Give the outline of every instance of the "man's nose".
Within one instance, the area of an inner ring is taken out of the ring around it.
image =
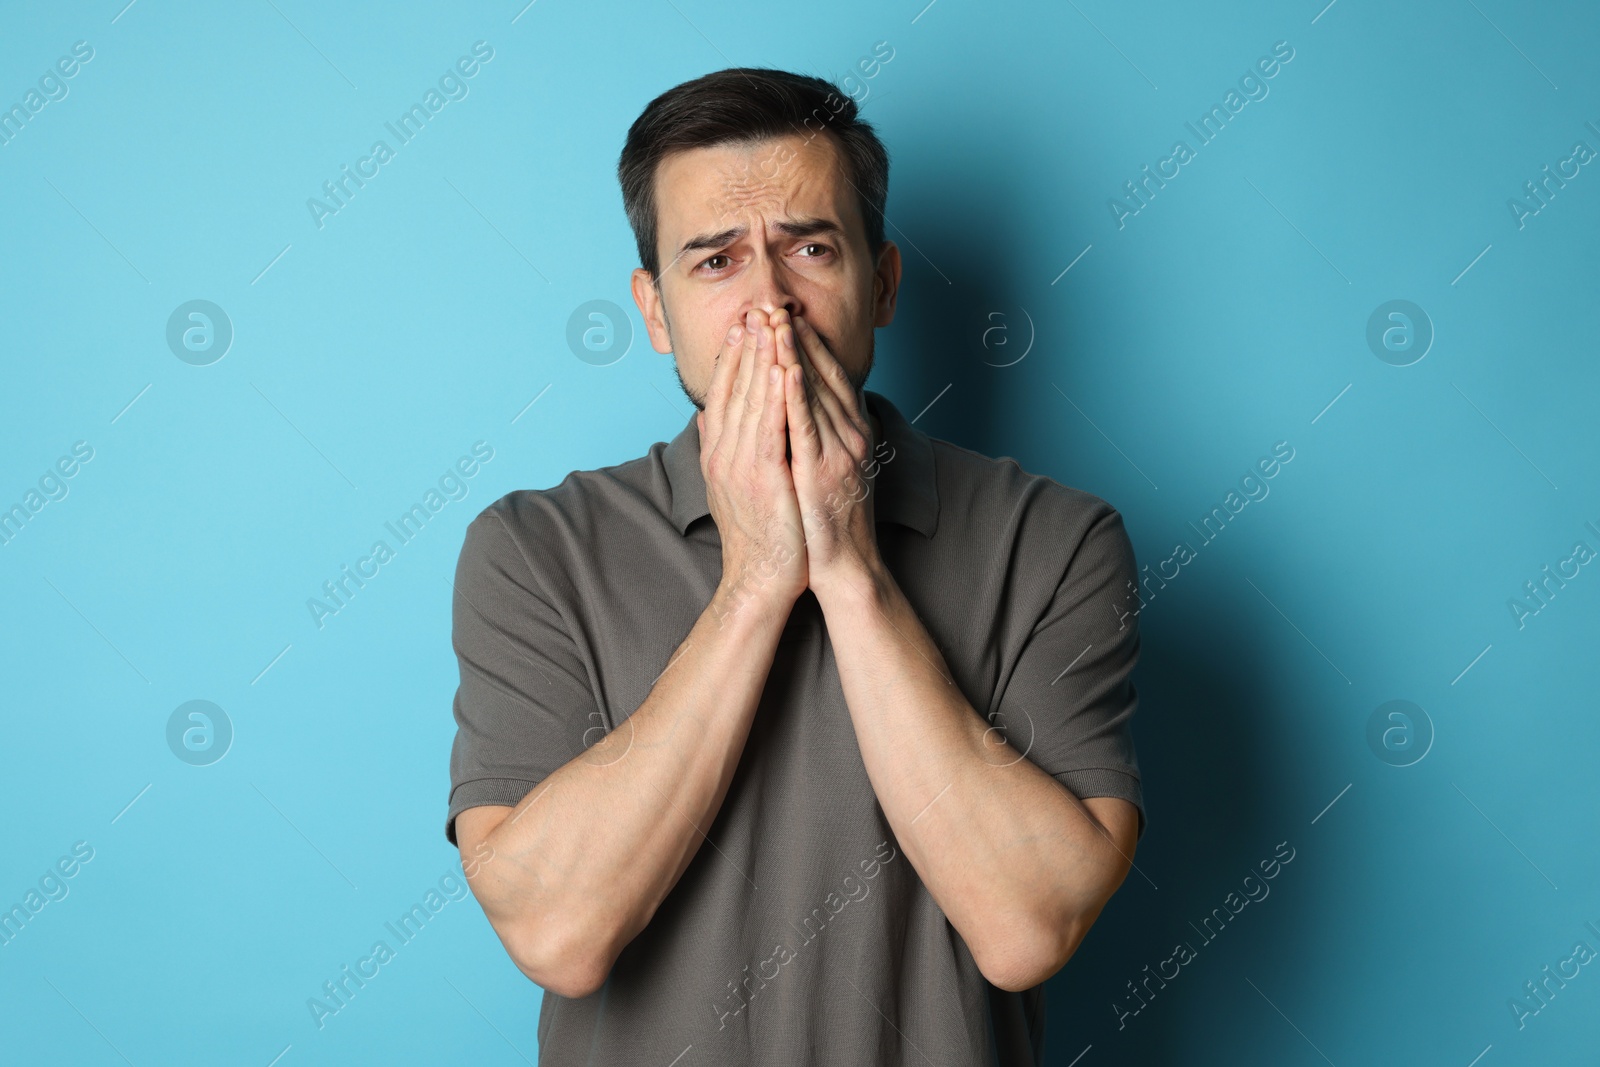
[[[755,309],[763,311],[769,315],[777,309],[785,309],[791,317],[803,313],[802,306],[787,284],[780,266],[769,257],[764,257],[754,265],[748,275],[751,285],[744,311]]]

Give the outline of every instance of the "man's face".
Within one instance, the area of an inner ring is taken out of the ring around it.
[[[897,247],[887,241],[875,262],[868,249],[864,222],[831,134],[818,136],[788,136],[749,144],[690,149],[670,154],[657,166],[655,191],[661,271],[657,286],[643,268],[634,271],[633,292],[657,352],[674,354],[680,384],[695,406],[703,411],[713,370],[729,329],[752,308],[770,312],[781,307],[809,322],[848,374],[859,395],[872,364],[874,328],[891,322],[901,269]]]

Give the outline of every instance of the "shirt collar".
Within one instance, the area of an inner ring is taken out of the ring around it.
[[[876,521],[897,523],[932,538],[938,522],[938,497],[934,455],[930,438],[913,427],[885,397],[870,390],[863,391],[867,406],[880,422],[884,440],[893,450],[879,449],[879,468],[874,484]],[[664,449],[664,464],[671,491],[671,517],[680,534],[685,534],[692,523],[710,514],[700,462],[700,440],[696,420],[693,416]]]

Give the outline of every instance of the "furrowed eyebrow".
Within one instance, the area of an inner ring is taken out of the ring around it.
[[[703,234],[692,237],[683,244],[674,259],[680,259],[685,255],[693,251],[721,247],[743,236],[747,231],[746,227],[740,226],[715,233]]]
[[[843,239],[844,232],[841,226],[831,219],[809,217],[796,220],[780,220],[774,223],[775,228],[785,235],[791,237],[805,237],[827,235]]]
[[[776,230],[785,236],[793,238],[825,235],[843,239],[844,231],[839,224],[829,219],[812,217],[776,221],[773,225]],[[675,261],[694,251],[722,247],[744,236],[749,231],[747,226],[738,226],[714,233],[699,234],[685,241],[674,259]]]

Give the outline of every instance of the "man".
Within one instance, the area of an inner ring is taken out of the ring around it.
[[[546,991],[537,1035],[545,1063],[621,1065],[1029,1065],[1040,1062],[1041,984],[1067,961],[1129,869],[1145,821],[1131,733],[1137,621],[1125,608],[1136,565],[1119,514],[1100,499],[920,433],[881,395],[865,391],[876,329],[890,324],[902,271],[898,249],[882,235],[888,156],[853,104],[820,79],[761,69],[729,69],[680,85],[654,100],[631,127],[618,171],[641,259],[632,290],[656,351],[670,354],[697,413],[672,441],[618,466],[573,473],[552,490],[511,492],[470,524],[458,567],[453,636],[461,670],[447,827],[476,896],[514,963]]]

